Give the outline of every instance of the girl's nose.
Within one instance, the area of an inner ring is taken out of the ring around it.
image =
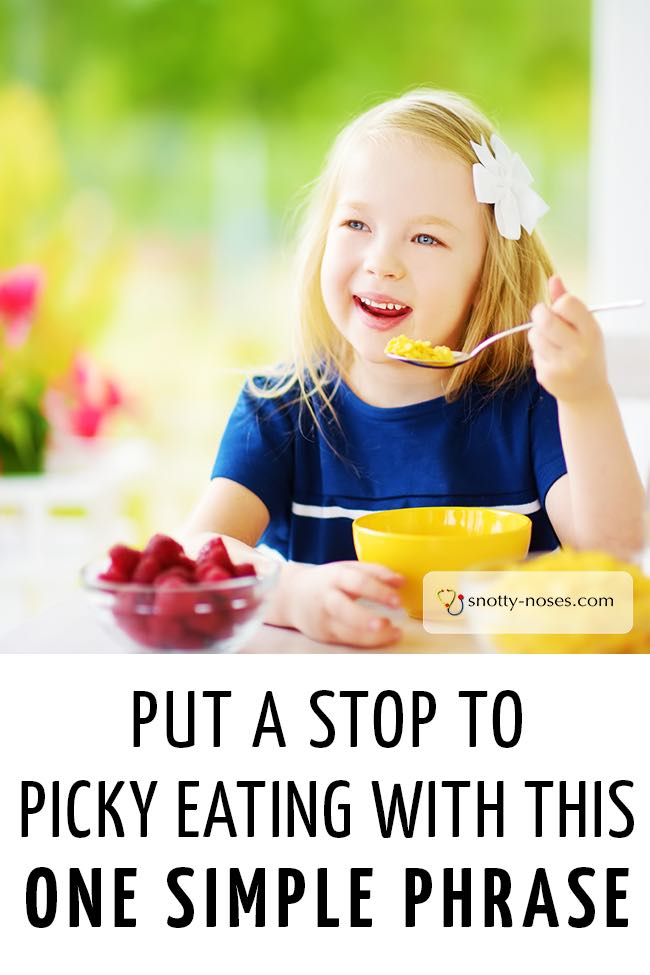
[[[404,274],[404,268],[402,263],[396,254],[386,245],[376,241],[367,251],[364,260],[364,270],[378,277],[389,277],[395,279],[400,279]]]

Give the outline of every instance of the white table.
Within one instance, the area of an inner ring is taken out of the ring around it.
[[[98,622],[83,594],[80,592],[52,606],[0,637],[0,652],[41,653],[57,652],[72,653],[124,653],[124,646],[116,641]],[[421,624],[401,614],[393,614],[404,635],[400,643],[386,649],[390,652],[420,653],[479,652],[475,640],[469,635],[450,636],[434,635],[425,632]],[[315,642],[297,631],[264,625],[241,652],[248,653],[336,653],[357,652],[357,648]]]

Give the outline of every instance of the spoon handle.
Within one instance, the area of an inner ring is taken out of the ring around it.
[[[505,331],[497,333],[477,345],[471,353],[472,356],[494,342],[509,335],[532,328],[535,323],[530,321],[511,328]],[[588,310],[593,313],[602,312],[632,308],[641,306],[645,303],[643,299],[633,299],[627,301],[600,305],[596,306],[589,306]]]

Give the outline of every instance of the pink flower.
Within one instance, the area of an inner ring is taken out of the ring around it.
[[[116,382],[102,373],[98,367],[88,356],[78,353],[75,357],[71,370],[61,389],[49,389],[46,399],[46,409],[51,423],[56,427],[66,430],[79,437],[93,438],[99,434],[106,417],[124,402],[123,394]]]
[[[69,418],[71,432],[80,437],[91,438],[97,436],[101,424],[106,414],[105,410],[87,403],[82,403],[70,411]]]
[[[8,345],[15,347],[22,345],[26,339],[31,326],[31,320],[42,284],[43,278],[41,270],[36,266],[24,265],[10,270],[0,277],[0,315],[5,319],[6,340]]]

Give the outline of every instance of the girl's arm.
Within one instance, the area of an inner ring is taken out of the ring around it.
[[[396,590],[403,582],[402,578],[383,566],[352,561],[316,566],[285,562],[281,568],[279,581],[269,599],[265,622],[275,625],[293,627],[318,640],[371,648],[388,645],[399,639],[401,632],[385,617],[378,615],[373,609],[359,604],[358,599],[364,599],[393,608],[401,605]],[[254,548],[269,523],[269,512],[263,502],[247,488],[226,478],[214,478],[179,534],[189,552],[195,553],[211,534],[225,535],[228,551],[238,560],[255,562],[262,558]]]
[[[643,543],[644,490],[625,433],[615,397],[607,379],[603,337],[597,322],[582,302],[567,293],[559,277],[551,277],[550,282],[552,308],[542,304],[533,308],[532,319],[537,326],[528,333],[538,380],[558,401],[558,418],[567,471],[548,491],[545,504],[550,519],[561,542],[581,549],[596,548],[624,555],[640,549]]]
[[[226,478],[218,477],[212,480],[182,529],[180,534],[187,540],[187,545],[191,548],[200,547],[200,535],[219,533],[226,535],[251,547],[256,545],[269,523],[269,512],[261,500],[251,491],[242,485]]]

